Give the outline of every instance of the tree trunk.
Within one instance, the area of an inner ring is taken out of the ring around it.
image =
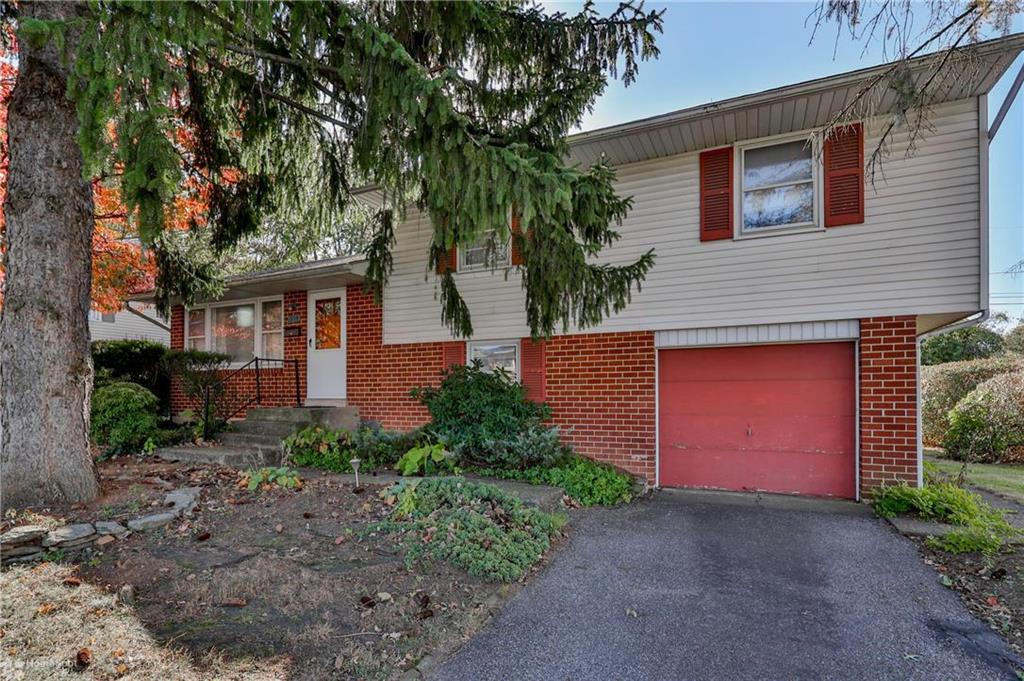
[[[99,485],[89,446],[89,413],[92,378],[88,323],[90,299],[93,207],[90,183],[83,179],[83,159],[75,138],[77,127],[75,107],[66,97],[67,80],[76,37],[69,29],[62,55],[55,40],[37,48],[22,40],[17,83],[13,91],[8,120],[10,167],[6,205],[5,258],[6,278],[4,302],[0,318],[0,502],[5,510],[33,504],[89,501],[98,497]],[[21,2],[20,18],[68,19],[78,11],[78,3]]]

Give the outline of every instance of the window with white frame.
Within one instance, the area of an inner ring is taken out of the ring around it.
[[[186,348],[198,350],[209,350],[230,355],[232,365],[242,364],[255,357],[280,359],[284,358],[283,303],[282,298],[273,298],[223,303],[189,309],[186,318]]]
[[[817,225],[817,163],[812,144],[804,137],[780,142],[758,143],[738,147],[740,159],[740,177],[739,226],[741,234],[748,235],[788,229],[812,228]]]
[[[484,342],[469,342],[467,349],[469,362],[479,361],[483,370],[487,371],[504,370],[513,376],[518,376],[520,362],[519,355],[519,343],[515,341],[488,341]]]
[[[466,246],[460,246],[458,250],[458,271],[468,271],[506,266],[510,264],[510,250],[508,241],[499,242],[495,231],[491,230],[486,232],[471,244]]]

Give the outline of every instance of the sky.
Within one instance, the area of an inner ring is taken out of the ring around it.
[[[822,31],[811,43],[812,25],[806,21],[816,5],[812,2],[673,2],[647,0],[646,9],[665,8],[664,33],[657,42],[661,53],[658,60],[642,64],[637,82],[625,89],[618,81],[608,88],[580,129],[590,130],[722,99],[883,63],[880,42],[866,46],[843,36],[837,43],[834,28]],[[1024,273],[1012,276],[1005,271],[1024,257],[1024,93],[1022,89],[990,147],[990,284],[992,312],[1005,312],[1013,319],[1024,317]],[[1022,54],[989,95],[990,124],[1024,59]],[[550,10],[577,11],[581,3],[549,1],[542,4]],[[1011,32],[1024,32],[1024,16],[1017,16]],[[607,15],[616,4],[598,4],[598,10]]]

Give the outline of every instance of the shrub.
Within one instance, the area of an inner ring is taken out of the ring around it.
[[[550,416],[550,409],[545,405],[527,400],[524,388],[510,375],[503,371],[488,372],[483,370],[479,362],[466,366],[453,366],[445,374],[439,387],[414,388],[410,393],[426,406],[432,419],[427,429],[438,440],[447,444],[466,465],[526,467],[521,463],[510,462],[507,458],[508,449],[505,445],[494,447],[495,442],[510,443],[532,428],[540,427],[543,420]]]
[[[96,374],[93,385],[97,388],[114,380],[133,382],[143,386],[157,396],[162,411],[167,411],[170,403],[170,376],[164,360],[169,351],[167,347],[157,342],[144,340],[101,340],[92,342],[91,353]]]
[[[535,467],[551,467],[565,462],[572,456],[572,449],[560,441],[558,428],[549,428],[539,425],[530,425],[523,431],[513,435],[506,440],[487,440],[478,452],[467,452],[467,455],[462,455],[460,446],[456,446],[460,461],[471,464],[474,460],[483,461],[486,466],[509,470],[520,470]]]
[[[565,521],[564,517],[524,506],[520,500],[492,485],[472,483],[460,478],[426,478],[416,481],[403,481],[382,493],[394,507],[390,521],[371,526],[370,531],[400,532],[405,534],[406,561],[409,566],[423,560],[449,563],[475,576],[505,582],[517,581],[546,553]]]
[[[415,429],[408,431],[390,431],[377,428],[362,428],[351,436],[351,454],[360,458],[362,470],[388,469],[393,468],[402,456],[412,448],[434,442],[429,434],[422,429]]]
[[[258,469],[250,469],[241,474],[239,481],[240,486],[246,487],[250,492],[258,489],[269,490],[274,485],[287,489],[301,489],[303,484],[296,470],[286,467],[265,467]]]
[[[533,484],[549,485],[562,488],[568,496],[584,506],[601,505],[615,505],[628,502],[632,499],[635,483],[633,477],[612,467],[584,457],[573,457],[567,461],[553,467],[535,467],[523,470],[484,469],[476,471],[479,475],[524,481]]]
[[[1006,542],[1021,538],[1024,533],[1007,522],[1002,512],[992,508],[974,493],[950,483],[931,484],[921,488],[913,488],[903,484],[880,487],[874,494],[873,503],[876,514],[882,517],[891,517],[906,513],[912,513],[924,518],[942,521],[958,526],[956,530],[942,537],[929,537],[929,545],[954,553],[977,552],[992,554],[1000,550]]]
[[[317,424],[309,426],[286,438],[283,443],[288,460],[292,465],[314,468],[336,472],[347,472],[352,470],[349,461],[352,457],[350,453],[351,439],[347,430],[333,430]]]
[[[93,392],[91,411],[91,436],[94,442],[105,447],[105,455],[112,455],[139,452],[149,438],[158,431],[158,422],[157,415],[159,403],[154,394],[142,386],[131,382],[113,382]]]
[[[986,358],[1002,352],[1004,345],[1004,338],[997,332],[982,326],[972,326],[954,330],[928,338],[922,345],[921,362],[925,365],[936,365],[949,362]]]
[[[922,416],[923,436],[926,443],[933,445],[942,444],[949,426],[948,415],[958,402],[981,383],[997,375],[1020,370],[1022,366],[1021,359],[1003,356],[987,359],[949,363],[922,368]]]
[[[1024,373],[1019,373],[997,375],[980,384],[958,403],[949,414],[950,427],[943,442],[948,457],[956,460],[976,462],[999,462],[1010,447],[1024,445]]]
[[[221,427],[222,423],[218,416],[219,408],[224,398],[224,386],[219,383],[222,371],[228,367],[231,358],[228,354],[193,350],[176,350],[168,352],[165,358],[165,365],[171,373],[179,377],[183,393],[197,406],[195,411],[201,432],[209,434]],[[211,408],[209,423],[205,422],[207,417],[203,412],[203,403],[206,392],[210,392]]]
[[[1008,351],[1019,354],[1024,354],[1024,322],[1010,330],[1005,337],[1005,346]]]

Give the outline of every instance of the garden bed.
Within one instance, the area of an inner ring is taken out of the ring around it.
[[[404,556],[408,536],[372,531],[374,525],[389,518],[393,508],[378,494],[384,487],[367,478],[360,494],[343,475],[310,473],[298,491],[272,486],[254,491],[238,487],[238,471],[211,466],[178,466],[159,462],[120,460],[100,464],[105,497],[88,506],[49,510],[68,521],[95,516],[103,510],[113,518],[156,500],[170,487],[196,486],[202,489],[197,510],[162,529],[136,534],[85,556],[76,573],[84,584],[125,595],[134,605],[128,616],[160,645],[181,650],[200,674],[218,675],[222,669],[208,651],[233,661],[247,660],[274,679],[283,664],[292,678],[339,678],[388,679],[443,657],[477,630],[516,588],[475,577],[444,563],[407,565]],[[37,644],[23,631],[5,631],[5,648],[18,648],[20,660],[70,663],[80,646],[103,647],[94,640],[118,629],[93,629],[76,632],[59,646]],[[124,643],[104,642],[128,655],[148,655],[129,636]],[[4,581],[29,578],[42,568],[16,567],[3,574]],[[35,519],[47,512],[35,508]]]

